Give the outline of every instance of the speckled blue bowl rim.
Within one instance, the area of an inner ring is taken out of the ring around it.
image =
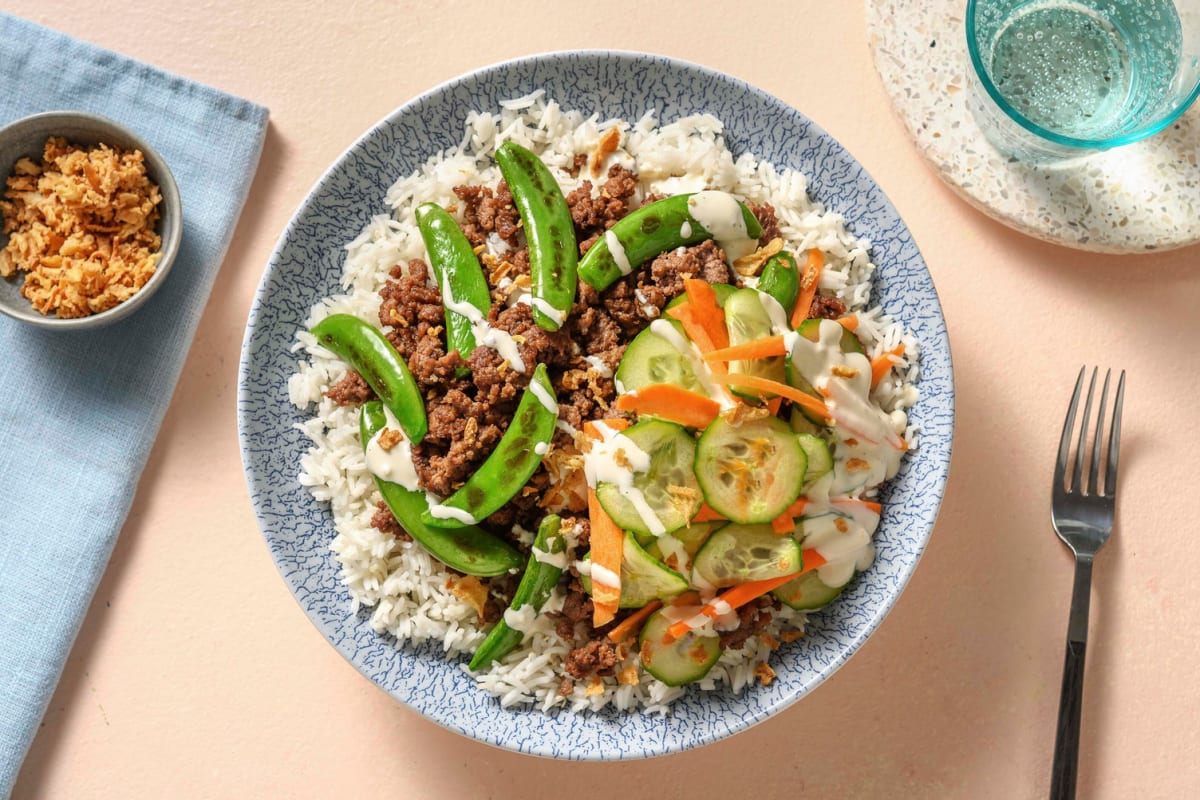
[[[935,287],[913,239],[894,207],[858,162],[807,117],[776,98],[740,80],[692,63],[644,53],[599,50],[549,53],[499,63],[455,78],[402,105],[353,143],[313,186],[281,236],[260,283],[247,323],[239,372],[238,423],[244,470],[258,521],[277,568],[309,619],[352,665],[393,697],[445,728],[506,750],[566,760],[636,759],[679,752],[730,736],[772,716],[807,694],[846,662],[885,618],[910,578],[926,546],[938,514],[950,461],[954,422],[953,375],[949,340]],[[920,399],[909,415],[923,430],[921,444],[882,493],[885,509],[876,539],[877,559],[829,608],[811,616],[805,638],[784,646],[771,660],[778,677],[769,687],[751,686],[739,693],[690,691],[665,715],[612,711],[577,714],[564,710],[503,709],[497,700],[477,688],[458,661],[447,660],[438,644],[403,645],[370,629],[367,610],[352,616],[329,543],[334,533],[329,505],[316,502],[298,482],[299,457],[309,445],[295,425],[308,417],[288,402],[287,383],[297,358],[289,349],[313,302],[338,290],[345,243],[356,236],[372,215],[387,212],[382,194],[394,180],[418,166],[434,151],[459,143],[467,110],[498,108],[499,100],[523,95],[541,86],[565,107],[634,119],[653,107],[665,122],[687,113],[712,112],[726,123],[726,140],[735,155],[747,151],[810,176],[809,195],[844,215],[851,231],[870,240],[877,270],[872,298],[915,333],[922,346]],[[415,129],[432,138],[415,142],[397,135]]]

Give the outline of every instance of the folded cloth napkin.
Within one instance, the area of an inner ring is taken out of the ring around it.
[[[11,16],[0,14],[0,125],[43,110],[86,110],[110,117],[133,129],[161,153],[177,180],[183,207],[182,245],[166,282],[146,305],[127,318],[95,332],[43,330],[0,316],[0,797],[6,797],[47,706],[126,515],[256,170],[267,122],[267,109]]]

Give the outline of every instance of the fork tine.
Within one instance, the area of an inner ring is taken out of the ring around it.
[[[1105,496],[1109,498],[1115,498],[1115,492],[1117,477],[1119,444],[1121,429],[1121,420],[1126,371],[1122,370],[1118,385],[1111,426],[1109,448],[1107,458],[1107,473],[1105,483]]]
[[[1065,475],[1069,454],[1074,421],[1086,366],[1080,370],[1066,417],[1061,437],[1058,457],[1055,468],[1054,477],[1055,486],[1061,489],[1065,484]]]
[[[1098,368],[1094,368],[1089,386],[1080,427],[1074,469],[1067,492],[1081,491],[1083,484],[1083,470],[1086,439],[1088,431],[1091,408]]]
[[[1101,450],[1101,445],[1103,438],[1103,426],[1111,375],[1111,369],[1107,369],[1103,385],[1101,401],[1098,408],[1092,450],[1091,467],[1089,471],[1087,494],[1096,497],[1099,493],[1097,487],[1099,481]]]

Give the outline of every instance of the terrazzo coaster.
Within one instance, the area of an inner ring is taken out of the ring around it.
[[[987,141],[966,106],[973,77],[968,55],[964,27],[965,4],[960,0],[932,0],[926,4],[903,0],[866,0],[868,42],[878,71],[896,109],[919,148],[943,180],[982,212],[1024,233],[1073,248],[1106,253],[1132,253],[1173,249],[1200,241],[1200,107],[1191,108],[1162,133],[1130,145],[1049,166],[1026,165],[1000,153]]]

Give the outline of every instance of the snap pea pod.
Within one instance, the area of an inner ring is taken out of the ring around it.
[[[578,251],[570,210],[558,184],[543,162],[534,153],[510,140],[497,149],[496,160],[512,195],[524,225],[529,246],[533,316],[538,325],[549,331],[558,330],[573,305],[576,295]]]
[[[540,610],[550,596],[562,573],[562,568],[538,560],[535,554],[530,556],[528,564],[510,603],[510,609],[517,611],[528,605],[536,612]],[[469,664],[469,669],[473,671],[489,666],[492,662],[501,659],[519,645],[524,633],[513,628],[501,619],[477,648]],[[563,553],[566,548],[565,538],[560,534],[561,518],[556,515],[549,515],[542,520],[533,544],[536,550],[552,554]]]
[[[482,269],[470,243],[452,216],[437,203],[424,203],[417,208],[415,213],[418,225],[445,308],[447,350],[456,350],[465,361],[477,344],[473,323],[486,320],[491,307],[491,297]]]
[[[381,331],[358,318],[347,314],[335,314],[327,317],[310,330],[322,346],[338,355],[360,374],[376,394],[393,413],[408,439],[419,444],[428,430],[423,397],[405,362]]]
[[[429,526],[422,519],[422,514],[428,510],[428,501],[424,493],[411,490],[399,484],[384,480],[376,476],[375,481],[386,503],[401,526],[433,556],[451,568],[466,574],[488,577],[504,574],[521,567],[523,559],[519,552],[501,539],[477,527],[470,526],[452,530]],[[360,434],[364,449],[373,436],[386,425],[386,417],[379,401],[372,401],[363,405],[360,414]]]
[[[602,290],[649,259],[674,248],[699,243],[714,236],[690,214],[688,200],[692,194],[682,194],[666,198],[647,205],[629,214],[617,222],[605,235],[594,243],[580,261],[578,269],[580,279],[598,290]],[[762,234],[761,225],[746,206],[739,202],[748,237],[756,239]]]
[[[799,269],[793,256],[786,251],[780,251],[769,259],[763,269],[756,287],[760,291],[770,295],[776,299],[789,317],[799,294]]]
[[[555,430],[558,408],[545,364],[539,364],[535,369],[530,385],[524,392],[509,426],[491,454],[463,486],[437,506],[433,506],[422,515],[423,522],[431,526],[457,528],[482,520],[503,506],[523,487],[538,467]]]

